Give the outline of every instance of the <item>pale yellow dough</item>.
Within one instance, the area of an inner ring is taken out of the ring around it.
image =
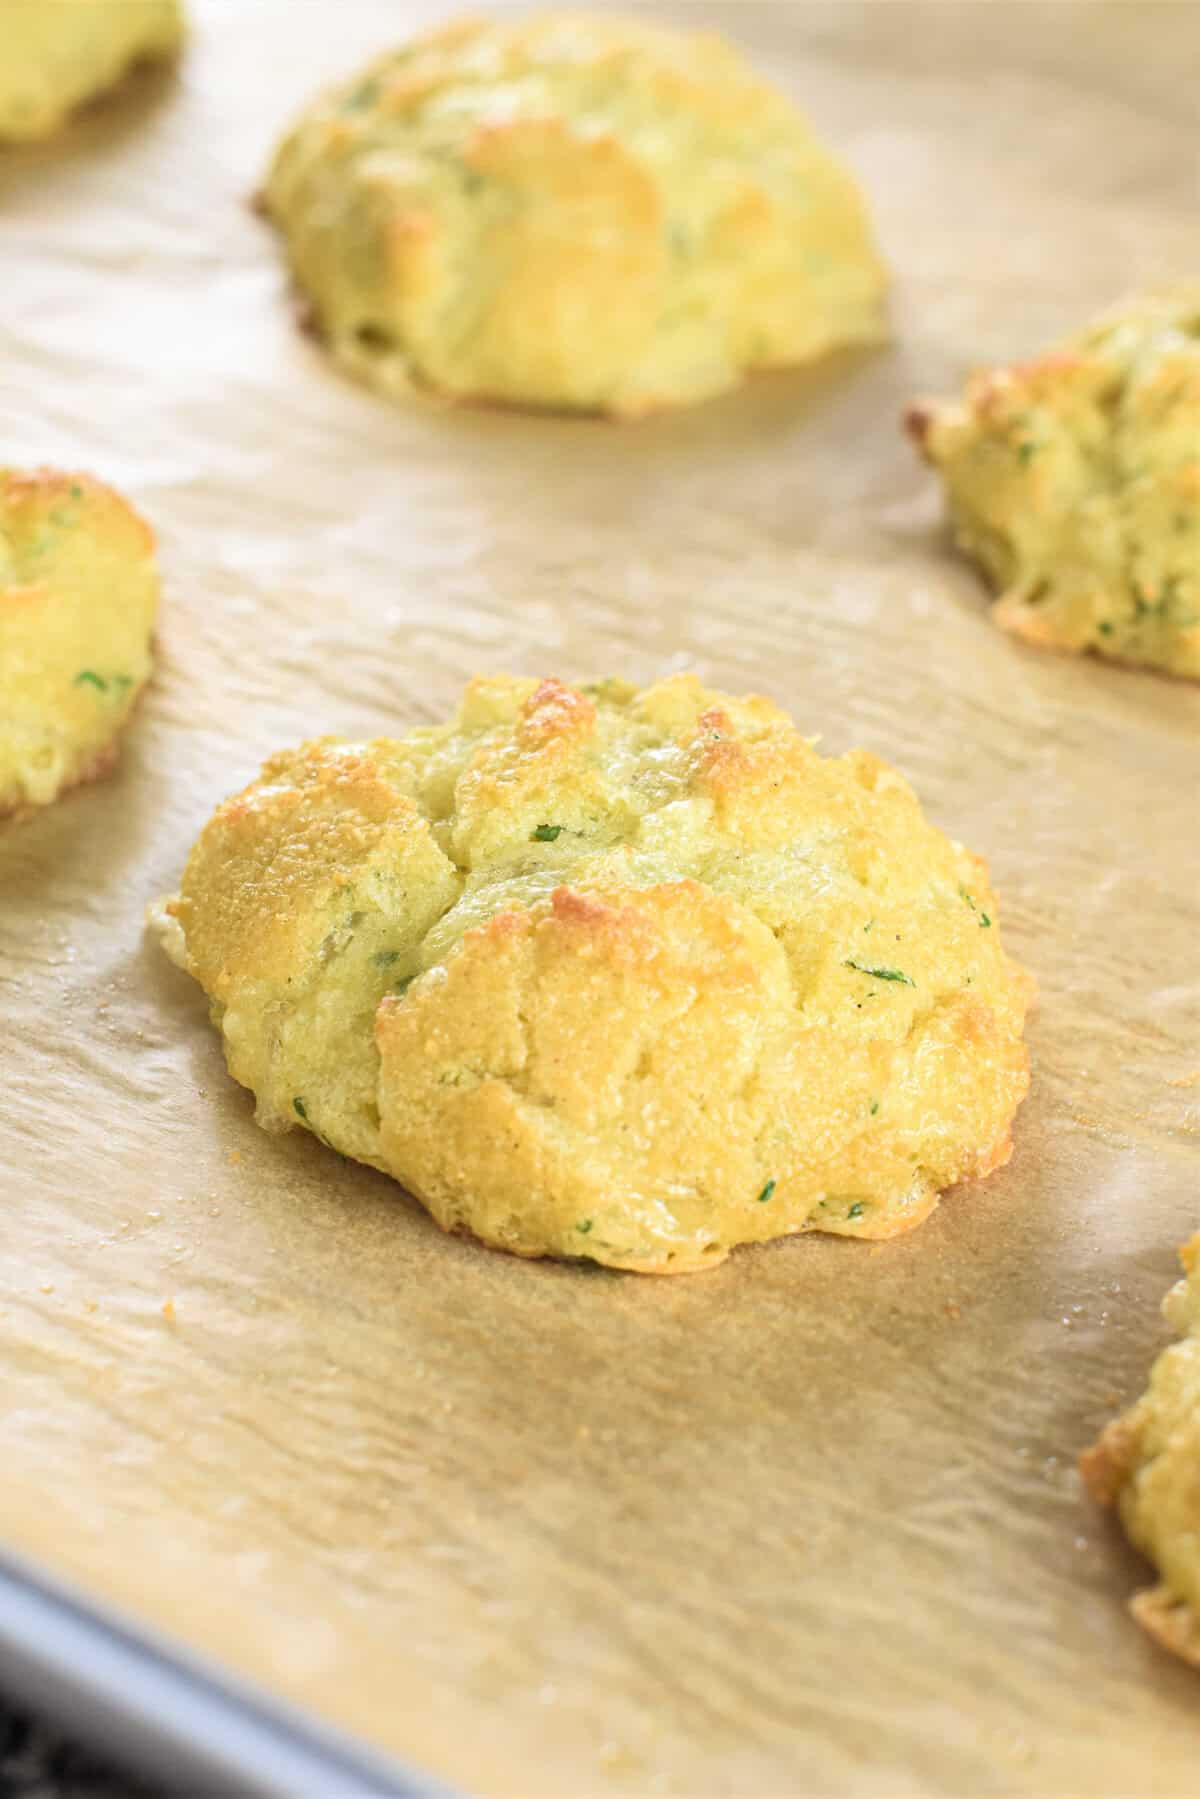
[[[551,12],[525,20],[459,20],[384,56],[307,108],[276,152],[263,198],[284,236],[293,273],[335,358],[385,391],[419,382],[458,396],[625,415],[695,401],[733,385],[748,370],[802,362],[837,346],[881,337],[883,277],[856,185],[789,102],[715,35],[671,31],[613,13]]]
[[[117,493],[85,475],[43,470],[26,473],[0,468],[0,815],[52,802],[64,789],[105,772],[117,760],[116,738],[151,670],[151,640],[160,588],[151,529]]]
[[[1148,1389],[1134,1407],[1106,1428],[1096,1445],[1082,1459],[1083,1473],[1094,1496],[1103,1503],[1117,1504],[1131,1540],[1158,1567],[1159,1584],[1134,1596],[1130,1607],[1138,1622],[1166,1648],[1200,1669],[1200,1236],[1198,1232],[1180,1252],[1186,1274],[1164,1301],[1163,1313],[1183,1339],[1162,1353],[1152,1369]]]
[[[356,746],[326,737],[271,759],[252,786],[220,807],[194,846],[178,896],[157,914],[173,954],[207,990],[233,1075],[256,1093],[259,1122],[275,1131],[302,1124],[334,1148],[394,1174],[444,1225],[521,1254],[578,1257],[653,1273],[715,1266],[735,1244],[811,1230],[884,1238],[921,1222],[947,1185],[988,1172],[1009,1158],[1011,1119],[1029,1084],[1022,1029],[1032,984],[1003,950],[985,865],[928,824],[904,779],[865,751],[824,760],[768,700],[733,698],[681,675],[640,692],[616,680],[581,690],[555,680],[475,679],[450,723]]]
[[[1139,298],[1103,317],[1036,361],[973,375],[961,402],[914,407],[907,421],[925,456],[941,474],[958,543],[982,567],[999,593],[992,615],[1001,626],[1031,643],[1061,650],[1082,651],[1200,679],[1200,282]]]
[[[39,139],[54,133],[77,106],[114,85],[136,63],[163,59],[175,53],[183,36],[183,15],[178,0],[0,0],[0,140],[18,141]]]

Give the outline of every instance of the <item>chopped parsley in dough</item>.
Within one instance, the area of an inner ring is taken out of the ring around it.
[[[386,392],[423,384],[457,396],[626,416],[698,400],[734,385],[747,370],[802,363],[840,345],[883,337],[883,276],[857,186],[784,95],[755,75],[733,49],[709,33],[677,31],[611,12],[550,12],[521,19],[466,19],[443,25],[388,55],[309,105],[277,150],[263,194],[317,328],[340,363]]]
[[[907,421],[923,452],[943,478],[953,527],[962,550],[979,563],[998,593],[993,615],[1004,628],[1036,645],[1103,656],[1200,679],[1200,283],[1132,300],[1034,361],[974,374],[961,402],[915,407]]]
[[[170,950],[207,991],[233,1075],[256,1093],[258,1120],[272,1131],[303,1125],[335,1149],[394,1174],[444,1226],[520,1254],[580,1257],[653,1273],[713,1267],[733,1245],[809,1230],[885,1238],[920,1223],[945,1187],[1002,1165],[1028,1077],[1022,1030],[1032,985],[961,893],[996,911],[985,865],[929,824],[904,779],[865,751],[824,759],[767,699],[730,697],[680,675],[643,690],[611,681],[588,692],[554,679],[476,678],[447,724],[356,745],[325,737],[273,757],[248,789],[219,807],[194,846],[179,893],[159,914]],[[851,955],[864,942],[903,943],[904,970]]]

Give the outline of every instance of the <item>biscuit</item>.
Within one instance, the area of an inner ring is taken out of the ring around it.
[[[157,913],[169,950],[206,990],[233,1075],[256,1093],[258,1121],[273,1131],[303,1125],[334,1148],[395,1175],[443,1225],[521,1255],[575,1257],[653,1273],[713,1267],[734,1245],[809,1230],[881,1239],[916,1226],[950,1183],[985,1174],[1009,1159],[1011,1119],[1029,1084],[1022,1030],[1032,984],[1003,950],[985,865],[928,824],[904,779],[864,751],[825,760],[766,699],[733,699],[680,675],[641,691],[615,680],[585,688],[504,677],[473,680],[449,724],[358,745],[322,738],[268,761],[259,779],[219,808],[193,848],[179,894]]]
[[[999,594],[992,615],[1002,627],[1034,645],[1106,657],[1200,679],[1200,289],[1200,283],[1135,299],[1032,362],[976,373],[961,402],[914,407],[906,422],[926,458],[941,474],[958,543],[981,567]]]
[[[107,772],[117,758],[116,738],[150,673],[152,632],[159,590],[152,531],[121,497],[91,477],[43,469],[29,473],[0,468],[0,815],[52,802],[64,789]]]
[[[1185,1275],[1164,1301],[1163,1314],[1183,1339],[1163,1352],[1153,1366],[1146,1394],[1125,1414],[1108,1425],[1097,1442],[1081,1459],[1081,1468],[1092,1496],[1102,1504],[1117,1506],[1131,1541],[1157,1566],[1159,1584],[1134,1596],[1129,1608],[1142,1627],[1164,1647],[1200,1669],[1200,1236],[1198,1232],[1180,1251]]]
[[[283,234],[294,278],[336,360],[385,392],[419,383],[453,395],[538,407],[630,415],[701,399],[734,385],[747,370],[802,363],[839,345],[881,338],[883,276],[856,185],[785,97],[755,76],[734,50],[713,35],[671,31],[610,13],[550,12],[528,20],[459,20],[383,57],[309,106],[277,149],[262,199]]]
[[[75,108],[116,84],[135,63],[166,58],[175,52],[183,35],[183,16],[178,0],[0,0],[0,141],[38,140],[55,132]]]

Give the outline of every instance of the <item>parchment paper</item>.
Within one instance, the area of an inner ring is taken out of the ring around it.
[[[1130,286],[1197,272],[1196,95],[1200,13],[1194,5],[736,5],[659,9],[730,30],[799,97],[864,179],[895,278],[895,345],[635,428],[380,402],[337,377],[292,326],[274,242],[245,206],[275,135],[311,90],[426,16],[399,0],[193,0],[195,35],[179,80],[150,79],[43,150],[0,157],[0,454],[92,469],[127,489],[160,529],[166,584],[159,667],[115,778],[0,836],[0,1377],[3,1411],[0,1535],[297,1700],[485,1795],[1194,1795],[1200,1785],[1200,1682],[1136,1631],[1123,1601],[1148,1572],[1080,1494],[1073,1457],[1146,1375],[1177,1242],[1200,1222],[1200,1086],[1173,1085],[1199,1065],[1200,690],[1020,648],[992,628],[975,577],[947,554],[934,490],[895,428],[908,397],[953,386],[972,362],[1032,351]],[[919,1233],[883,1248],[814,1238],[740,1254],[714,1275],[664,1283],[512,1261],[442,1236],[397,1187],[300,1136],[268,1140],[226,1072],[199,993],[141,934],[144,902],[173,884],[199,824],[272,750],[321,729],[374,733],[438,718],[474,669],[652,676],[686,664],[722,686],[771,692],[832,750],[865,743],[907,770],[936,820],[990,858],[1008,940],[1041,981],[1033,1087],[1007,1171],[952,1195]]]

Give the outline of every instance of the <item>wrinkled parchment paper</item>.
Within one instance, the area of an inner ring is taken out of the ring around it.
[[[1129,286],[1197,272],[1196,6],[741,4],[660,10],[729,29],[800,98],[864,179],[895,278],[895,344],[637,428],[382,403],[338,378],[292,326],[273,241],[245,205],[276,133],[311,90],[427,16],[400,0],[194,0],[195,36],[178,80],[150,78],[46,149],[0,156],[0,455],[90,468],[125,487],[159,527],[166,584],[159,667],[115,778],[0,836],[0,1249],[1,1537],[285,1694],[485,1795],[1195,1795],[1200,1777],[1200,1681],[1147,1643],[1123,1609],[1146,1570],[1080,1494],[1074,1454],[1145,1378],[1176,1243],[1200,1223],[1200,1053],[1200,689],[1022,649],[992,629],[974,576],[946,554],[934,490],[895,428],[910,395],[947,389],[973,361],[1032,351]],[[951,1196],[918,1234],[885,1247],[811,1238],[740,1254],[713,1275],[663,1282],[515,1262],[441,1235],[395,1186],[300,1135],[268,1140],[226,1072],[199,993],[141,933],[144,902],[172,885],[199,824],[274,749],[320,729],[375,733],[439,718],[474,669],[651,677],[678,666],[778,697],[831,751],[865,743],[907,770],[937,821],[990,858],[1009,942],[1040,978],[1033,1087],[1007,1171]]]

